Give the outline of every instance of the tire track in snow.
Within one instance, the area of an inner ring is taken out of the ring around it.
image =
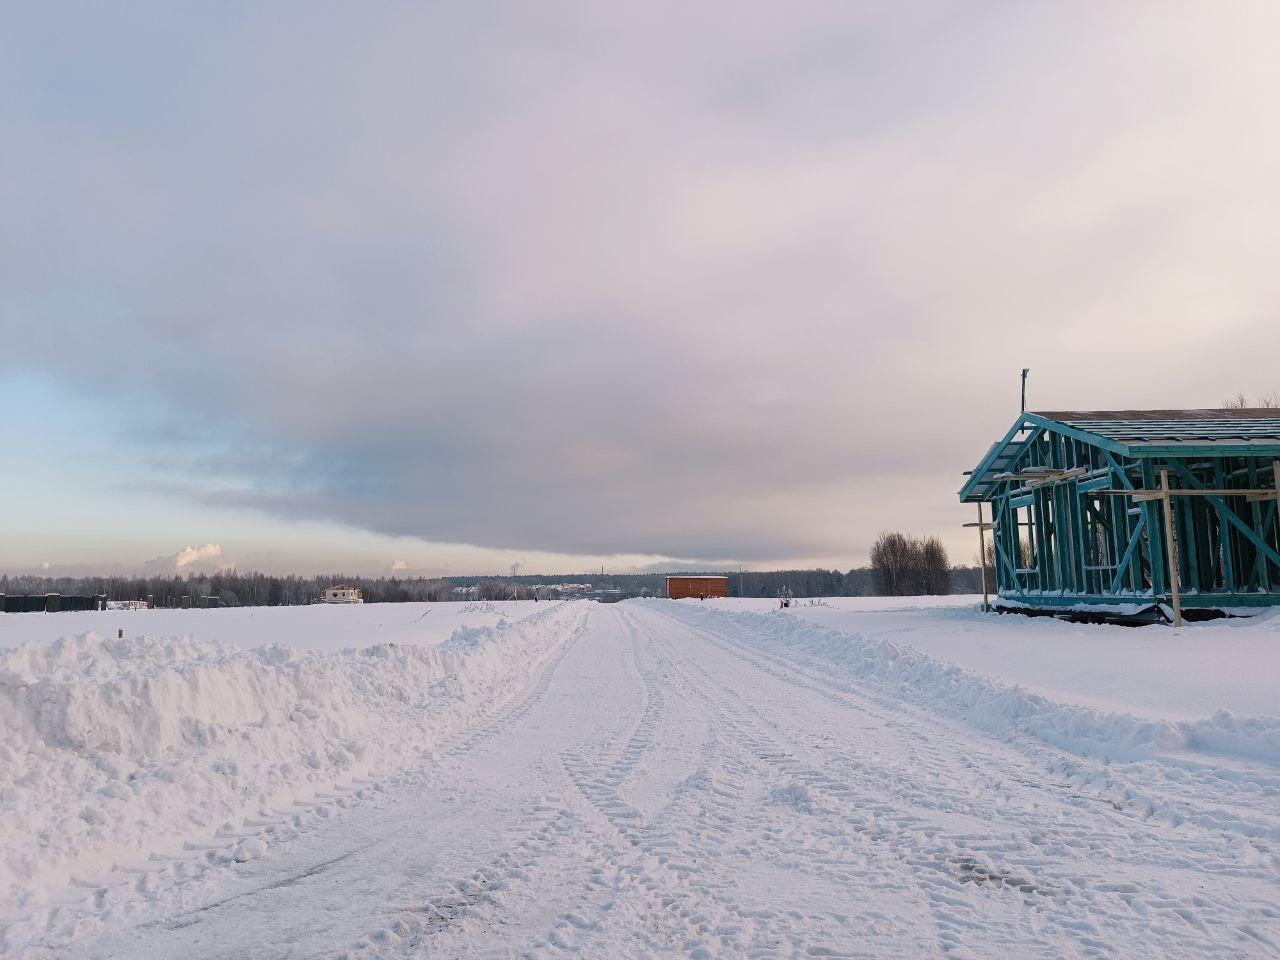
[[[399,911],[391,922],[372,931],[350,948],[337,953],[334,960],[384,960],[391,957],[449,955],[450,945],[438,941],[455,928],[521,901],[537,902],[537,888],[531,874],[540,860],[553,855],[574,836],[577,815],[565,809],[558,797],[547,797],[527,808],[519,823],[511,829],[509,841],[492,859],[454,881],[440,884],[441,890],[412,907]]]
[[[372,943],[363,943],[353,958],[448,955],[509,956],[516,950],[511,944],[485,949],[491,933],[536,914],[541,903],[536,891],[542,886],[557,888],[563,897],[568,874],[574,908],[558,912],[543,931],[518,951],[522,957],[547,957],[588,950],[588,955],[645,957],[698,950],[700,925],[706,918],[687,907],[697,896],[687,889],[677,898],[679,878],[663,866],[636,827],[641,814],[622,801],[617,790],[649,747],[664,701],[662,690],[640,672],[634,646],[629,642],[613,653],[641,694],[639,716],[626,729],[592,750],[585,747],[561,753],[563,785],[576,796],[558,815],[567,825],[535,860],[523,861],[504,850],[494,862],[424,907],[426,922],[415,912],[376,932]],[[602,620],[616,629],[622,622],[603,613],[593,616],[598,628]],[[589,952],[616,933],[606,950]],[[513,865],[520,869],[515,883],[511,878]],[[624,923],[612,923],[615,908]],[[535,843],[551,840],[541,834]]]
[[[649,823],[617,793],[654,724],[655,708],[644,711],[626,748],[615,751],[619,759],[595,767],[578,757],[566,757],[566,771],[586,801],[625,847],[621,862],[628,879],[641,888],[650,902],[649,911],[657,910],[683,934],[678,950],[691,957],[711,956],[723,951],[736,956],[847,956],[837,943],[840,923],[814,913],[802,917],[793,911],[765,907],[745,908],[738,903],[734,873],[750,869],[751,850],[737,850],[744,836],[755,837],[770,825],[789,819],[789,811],[760,806],[746,782],[752,774],[731,723],[718,703],[656,651],[656,638],[639,634],[625,607],[617,611],[639,663],[641,647],[652,661],[642,680],[652,690],[656,676],[666,677],[667,697],[675,697],[678,687],[689,698],[706,704],[712,732],[701,758],[715,760],[677,786],[667,803]],[[812,874],[822,876],[836,889],[849,878],[807,863]],[[919,956],[914,946],[895,955]],[[895,926],[888,916],[880,917],[884,928]]]
[[[562,759],[568,779],[614,840],[596,847],[604,866],[597,873],[598,882],[612,893],[611,884],[625,887],[633,895],[628,907],[631,916],[663,917],[670,925],[666,933],[678,943],[678,950],[691,957],[711,956],[722,936],[742,937],[754,924],[717,898],[713,890],[696,882],[701,869],[698,863],[719,855],[723,840],[713,837],[691,856],[687,837],[681,839],[653,822],[646,823],[643,814],[621,796],[620,790],[643,755],[651,746],[667,694],[641,669],[635,627],[621,606],[607,611],[626,639],[633,677],[643,690],[643,711],[628,735],[594,762],[576,753],[565,753]],[[597,935],[607,921],[614,904],[613,896],[595,904],[595,918],[570,922],[571,927]],[[677,949],[676,942],[635,942],[631,946],[643,949]],[[571,949],[563,934],[556,934],[562,949]],[[710,830],[715,831],[715,815],[705,818]],[[723,798],[738,799],[733,791],[721,792]]]
[[[756,771],[767,782],[782,779],[805,783],[803,795],[794,799],[808,807],[810,790],[821,786],[839,789],[840,785],[822,772],[807,768],[792,758],[793,750],[765,731],[770,725],[760,717],[752,718],[735,690],[690,657],[680,658],[672,638],[650,631],[654,643],[666,647],[673,661],[678,659],[700,674],[701,680],[693,679],[684,667],[677,667],[692,694],[701,698],[718,718],[718,722],[745,751]],[[863,885],[868,901],[882,898],[889,889],[898,892],[905,884],[900,880],[886,884],[879,877],[895,868],[882,853],[863,843],[850,856],[847,842],[837,849],[823,849],[823,857],[809,857],[804,866],[807,871],[847,890]],[[802,828],[768,827],[764,816],[747,817],[747,835],[763,837],[760,846],[776,859],[794,857],[796,848],[806,849],[809,839]],[[882,924],[877,932],[899,942],[877,944],[877,955],[919,956],[921,948],[882,911],[872,910],[869,918]],[[846,956],[838,948],[822,945],[804,945],[810,934],[802,929],[778,931],[789,936],[797,953],[815,956]],[[928,890],[915,883],[918,896],[935,925],[939,919]],[[948,936],[935,929],[932,940],[939,954],[946,947]],[[752,775],[748,764],[733,764],[731,768],[743,781]],[[714,790],[717,778],[707,774]],[[854,823],[866,818],[859,812]],[[720,690],[720,696],[713,696],[712,690]]]
[[[363,960],[402,955],[406,950],[431,955],[432,939],[453,925],[500,903],[499,894],[529,882],[529,872],[539,858],[550,855],[571,831],[575,817],[555,796],[541,798],[527,808],[509,843],[485,865],[452,883],[451,888],[424,900],[420,905],[402,911],[390,924],[376,929],[350,949],[337,954],[338,960]],[[587,617],[583,614],[566,643],[542,670],[525,699],[486,723],[445,745],[441,752],[441,765],[468,757],[481,746],[517,727],[533,710],[544,703],[559,667],[578,643],[586,627]]]
[[[1166,841],[1155,823],[1136,833],[1130,815],[1098,813],[1087,800],[1055,795],[1034,783],[1035,766],[1051,748],[1036,742],[1032,757],[1024,758],[1033,768],[1018,770],[1003,757],[1000,743],[981,751],[978,762],[965,761],[965,768],[991,779],[990,793],[1017,798],[1019,793],[1047,794],[1030,801],[1040,812],[1029,818],[1007,804],[1003,813],[1025,836],[949,836],[943,831],[933,849],[922,847],[902,857],[917,869],[932,873],[941,862],[957,874],[959,883],[1018,890],[1019,895],[1047,882],[1053,893],[1037,906],[1078,949],[1090,955],[1108,956],[1115,932],[1137,935],[1172,924],[1179,948],[1191,946],[1205,955],[1215,955],[1224,942],[1223,917],[1235,915],[1228,928],[1243,956],[1270,939],[1261,928],[1275,924],[1264,899],[1249,898],[1247,885],[1238,885],[1247,896],[1243,903],[1199,889],[1176,897],[1166,894],[1159,884],[1086,880],[1077,869],[1065,869],[1074,859],[1119,854],[1128,873],[1136,869],[1158,869],[1186,862],[1182,843]],[[875,718],[880,697],[851,702],[850,686],[745,646],[738,637],[688,624],[647,607],[643,613],[674,621],[723,652],[791,686],[820,695],[831,702]],[[1275,869],[1240,849],[1239,838],[1210,837],[1203,846],[1219,863],[1210,863],[1222,879],[1260,879],[1275,889]],[[942,722],[924,724],[939,743],[908,758],[903,767],[914,775],[947,761],[937,747],[951,740],[958,752],[970,752],[987,738],[978,736],[967,742]],[[935,782],[912,785],[907,778],[890,776],[890,781],[916,804],[947,794]],[[817,746],[847,777],[852,773],[860,791],[875,784],[843,762],[848,752]],[[918,734],[920,725],[893,721],[905,711],[893,704],[881,722]],[[992,811],[972,803],[958,808],[976,819],[992,820]],[[812,788],[822,792],[825,772],[792,770],[788,773],[806,772]],[[910,818],[897,818],[898,836],[920,831]],[[952,891],[942,889],[943,916],[954,916]],[[958,927],[952,940],[960,943],[965,929]],[[757,708],[744,702],[743,707],[759,716]],[[1050,806],[1048,822],[1038,822]],[[721,684],[731,699],[738,694]],[[845,790],[832,794],[841,803]],[[954,885],[954,878],[947,877],[943,887]],[[703,669],[711,683],[720,681]],[[1005,865],[990,857],[1004,855]]]
[[[1123,763],[1099,761],[1077,755],[1028,732],[1015,729],[1005,731],[1001,738],[1016,748],[1020,762],[1033,759],[1065,797],[1131,810],[1144,819],[1157,819],[1176,827],[1190,820],[1211,824],[1216,829],[1272,842],[1280,840],[1280,819],[1259,817],[1259,810],[1280,809],[1280,774],[1267,771],[1265,765],[1219,756],[1213,765],[1194,758],[1169,757]],[[955,723],[847,676],[838,680],[832,664],[793,646],[786,647],[787,659],[769,653],[761,643],[745,644],[735,635],[719,630],[709,630],[706,638],[783,681],[810,690],[855,710],[867,702],[910,719],[911,724],[936,724],[948,736]],[[1174,796],[1154,797],[1152,786],[1138,787],[1120,776],[1117,766],[1159,781],[1158,789]],[[1045,784],[1021,779],[1014,766],[1003,764],[1001,774],[1038,789]],[[702,629],[677,618],[677,622],[695,630]]]
[[[1115,767],[1070,754],[1027,734],[1013,732],[1008,738],[1017,752],[1012,762],[1002,754],[988,750],[981,769],[973,771],[987,780],[991,792],[1007,792],[1010,781],[1035,790],[1056,789],[1061,799],[1109,806],[1115,811],[1177,827],[1192,820],[1192,826],[1209,823],[1214,831],[1237,833],[1256,841],[1255,845],[1279,864],[1272,841],[1280,837],[1280,821],[1258,819],[1256,812],[1245,818],[1220,809],[1242,803],[1242,798],[1196,796],[1204,786],[1207,772],[1202,770],[1182,802],[1181,812],[1173,811],[1168,803],[1151,799],[1148,791],[1122,783]],[[813,691],[839,705],[860,708],[862,702],[878,704],[883,710],[936,726],[942,738],[954,738],[955,726],[912,706],[892,699],[847,680],[837,680],[831,673],[830,666],[800,651],[788,650],[798,662],[786,661],[756,647],[746,646],[732,635],[718,631],[707,631],[706,639],[784,682]],[[1276,801],[1270,805],[1280,811],[1280,778],[1262,778],[1263,783],[1248,783],[1247,806],[1253,811],[1267,808],[1267,798]],[[1170,769],[1159,763],[1118,764],[1140,774],[1181,779],[1181,767]],[[1108,820],[1123,833],[1129,828],[1127,819],[1112,817]],[[1213,776],[1216,782],[1235,784],[1233,777]],[[1026,775],[1029,762],[1036,779]]]
[[[549,785],[573,796],[572,801],[550,798],[542,812],[555,815],[545,823],[535,823],[536,831],[499,851],[491,862],[449,885],[449,889],[398,915],[393,923],[374,932],[349,954],[352,960],[378,960],[391,957],[470,956],[512,956],[512,944],[493,945],[491,941],[505,931],[533,924],[549,905],[543,892],[554,888],[558,898],[570,897],[575,909],[556,911],[549,923],[520,950],[521,957],[553,956],[573,950],[576,938],[600,930],[613,901],[607,880],[624,861],[626,846],[592,806],[576,790],[562,762]],[[586,744],[566,752],[575,757],[597,756],[596,761],[580,761],[615,781],[625,776],[647,743],[655,714],[661,709],[659,691],[644,685],[630,650],[611,650],[595,635],[591,644],[599,662],[617,662],[642,691],[641,717],[619,736],[607,738],[602,749],[593,750]],[[470,759],[479,745],[511,731],[515,724],[503,722],[452,751],[459,763]],[[553,678],[549,673],[539,685],[539,692],[514,719],[518,721],[544,700]]]
[[[915,849],[902,858],[917,868],[934,869],[940,861],[955,865],[961,872],[961,882],[974,882],[995,872],[998,876],[1011,876],[1008,868],[981,865],[971,853],[978,851],[987,854],[1002,852],[1016,859],[1019,871],[1029,869],[1047,872],[1052,858],[1027,854],[1025,845],[986,838],[966,839],[958,851],[951,843],[940,857],[936,852],[922,859]],[[1070,938],[1076,940],[1090,955],[1109,956],[1107,945],[1096,935],[1098,931],[1092,920],[1101,917],[1122,923],[1129,918],[1086,895],[1086,912],[1092,914],[1092,919],[1081,920],[1066,911],[1067,915],[1058,919],[1059,928]],[[1088,821],[1076,826],[1057,824],[1057,828],[1070,836],[1074,832],[1085,848],[1111,847],[1128,842],[1123,832],[1101,833]],[[1171,910],[1196,930],[1203,930],[1202,925],[1188,919],[1187,913],[1195,910],[1194,900],[1177,901],[1160,895],[1150,902],[1160,909]],[[733,653],[737,644],[725,635],[704,630],[711,642],[718,638],[722,647],[728,645],[727,652]],[[941,915],[951,921],[957,920],[954,914],[944,907],[957,905],[952,897],[944,891],[941,898],[944,908]],[[1072,881],[1077,878],[1069,875],[1062,878],[1064,895],[1078,901]],[[789,679],[786,675],[762,667],[754,657],[746,656],[748,662],[785,681]],[[793,684],[821,692],[821,688],[798,678]],[[913,755],[907,765],[908,770],[917,768],[921,758]],[[950,940],[960,942],[963,929],[953,931]],[[912,828],[916,825],[908,818],[899,822],[900,827]],[[969,815],[982,815],[980,810],[968,810]],[[917,803],[922,795],[918,793],[910,798]],[[1167,861],[1167,854],[1161,854],[1156,860]],[[1197,898],[1201,908],[1206,905],[1203,898]],[[1203,944],[1204,949],[1211,949],[1211,941]],[[1000,790],[1008,790],[1007,784],[1001,783]],[[989,929],[990,923],[988,919],[984,926]],[[900,779],[894,786],[903,785]]]
[[[887,784],[899,791],[908,782],[903,778],[885,777],[883,771],[872,777],[858,776],[855,783],[841,777],[794,759],[795,749],[763,730],[769,724],[754,705],[741,700],[738,692],[698,664],[710,684],[719,686],[728,699],[742,701],[738,708],[727,708],[756,758],[801,788],[802,803],[836,814],[875,843],[887,845],[894,859],[911,869],[910,881],[929,902],[941,949],[966,955],[975,937],[998,937],[978,953],[984,956],[1019,946],[1025,951],[1028,940],[1036,937],[1023,918],[1010,918],[1004,926],[988,911],[983,914],[980,931],[967,915],[972,907],[959,898],[966,884],[988,885],[997,892],[1007,891],[1029,905],[1028,897],[1058,897],[1063,891],[1033,879],[1036,866],[1044,866],[1046,861],[1031,862],[1023,855],[1014,867],[990,860],[993,853],[1024,853],[1021,845],[944,836],[934,839],[941,831],[929,828],[927,819],[902,811],[900,802],[890,801],[878,787]],[[1089,934],[1090,926],[1070,919],[1059,924],[1066,939],[1080,942],[1088,955],[1111,956],[1106,944]],[[919,806],[923,795],[905,790],[908,806]],[[905,766],[916,768],[925,758],[915,754]],[[806,682],[791,684],[813,692],[823,692]],[[1045,948],[1051,956],[1068,943]],[[968,816],[982,817],[982,810],[965,810]]]
[[[507,733],[528,716],[533,709],[542,704],[555,677],[557,670],[580,639],[586,628],[586,615],[580,615],[578,624],[573,628],[569,638],[554,657],[543,667],[533,687],[514,707],[510,707],[495,717],[446,743],[440,753],[445,757],[452,758],[467,755],[470,751],[500,735]]]

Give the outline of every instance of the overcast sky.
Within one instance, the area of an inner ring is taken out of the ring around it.
[[[1274,3],[665,3],[6,4],[0,19],[0,392],[5,414],[3,570],[199,569],[231,562],[242,569],[443,572],[618,570],[681,562],[849,567],[863,562],[881,529],[939,534],[962,562],[977,553],[955,494],[970,467],[1017,415],[1019,368],[1029,365],[1032,408],[1215,406],[1237,390],[1255,396],[1280,390],[1280,7]]]

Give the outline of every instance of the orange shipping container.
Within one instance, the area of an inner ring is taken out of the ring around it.
[[[692,598],[728,597],[728,576],[668,576],[666,580],[666,596],[671,599]]]

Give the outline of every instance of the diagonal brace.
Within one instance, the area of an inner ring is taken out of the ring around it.
[[[1215,506],[1221,518],[1234,526],[1241,535],[1260,551],[1273,563],[1280,567],[1280,555],[1268,544],[1218,496],[1208,496],[1206,499]],[[1197,489],[1202,489],[1203,485],[1186,467],[1176,461],[1171,464],[1187,486]]]

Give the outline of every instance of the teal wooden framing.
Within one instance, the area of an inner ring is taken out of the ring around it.
[[[970,474],[960,492],[961,501],[990,503],[997,594],[1019,606],[1059,611],[1084,606],[1104,609],[1169,603],[1171,582],[1164,540],[1163,506],[1159,500],[1138,500],[1109,492],[1158,490],[1161,470],[1168,469],[1173,486],[1188,489],[1273,489],[1273,461],[1280,457],[1280,418],[1274,442],[1265,437],[1242,440],[1229,428],[1205,429],[1181,439],[1165,432],[1150,440],[1091,433],[1086,422],[1064,423],[1044,414],[1024,413]],[[1191,610],[1280,605],[1280,511],[1275,500],[1250,500],[1232,496],[1174,497],[1173,521],[1183,605]]]
[[[1221,518],[1230,524],[1264,557],[1280,567],[1280,553],[1265,542],[1256,529],[1250,525],[1228,506],[1223,498],[1214,496],[1205,497],[1217,510]],[[1184,482],[1185,486],[1192,489],[1203,489],[1204,485],[1181,464],[1174,463],[1173,467]],[[1260,587],[1265,568],[1260,559],[1254,568],[1254,576],[1258,578]]]

